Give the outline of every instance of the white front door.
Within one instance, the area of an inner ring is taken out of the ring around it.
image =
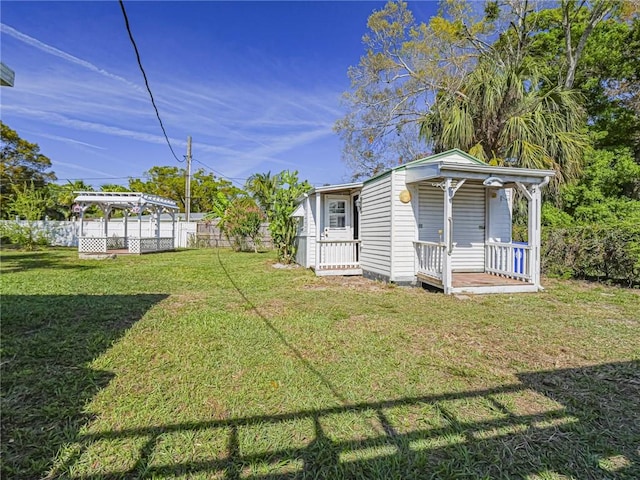
[[[351,214],[350,197],[345,195],[329,195],[325,197],[324,208],[325,213],[324,218],[324,228],[321,236],[323,240],[350,240],[353,238],[351,220]]]
[[[483,272],[485,268],[485,188],[481,185],[474,185],[464,184],[456,193],[453,199],[453,237],[452,270],[460,272]]]

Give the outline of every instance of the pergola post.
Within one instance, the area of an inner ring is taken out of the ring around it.
[[[129,211],[126,207],[124,210],[124,245],[127,250],[129,245],[128,236],[128,223]]]
[[[172,221],[172,232],[173,248],[176,248],[176,240],[175,236],[176,230],[175,213],[174,211],[170,211],[170,213]]]
[[[159,250],[160,248],[160,223],[161,207],[156,206],[154,209],[155,229],[156,245],[156,249]]]
[[[109,206],[99,205],[100,210],[101,209],[103,216],[103,233],[105,237],[108,237],[108,217],[111,209]]]
[[[84,213],[87,207],[85,204],[82,204],[81,206],[80,217],[80,229],[79,236],[82,237],[84,236]]]

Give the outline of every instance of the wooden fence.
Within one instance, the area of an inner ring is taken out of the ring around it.
[[[194,247],[202,248],[231,247],[231,243],[221,231],[216,220],[209,222],[201,222],[197,224],[197,227],[194,241],[195,243]],[[259,247],[269,249],[273,248],[273,243],[268,228],[269,223],[263,223],[261,226],[262,242]],[[253,249],[254,245],[249,239],[246,246],[249,249]]]

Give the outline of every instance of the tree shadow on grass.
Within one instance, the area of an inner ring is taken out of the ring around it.
[[[84,449],[101,442],[126,445],[128,439],[143,437],[145,441],[132,468],[71,474],[72,464],[59,473],[70,478],[89,480],[125,478],[168,478],[197,476],[203,478],[282,480],[292,478],[309,479],[554,478],[605,479],[640,479],[639,443],[640,439],[640,362],[632,361],[582,368],[522,374],[520,383],[493,388],[343,405],[285,413],[92,433],[78,438]],[[173,436],[192,438],[205,432],[227,436],[226,447],[218,456],[200,460],[170,461],[158,462],[154,454],[159,445]],[[262,450],[240,440],[250,438],[256,445],[261,442],[255,435],[256,427],[268,437],[270,431],[292,423],[309,426],[307,444],[295,443],[274,447],[267,437]],[[341,416],[360,417],[376,424],[375,433],[367,435],[353,433],[345,438],[344,431],[335,431],[332,422]],[[516,403],[537,397],[547,401],[544,409],[532,410]],[[409,429],[397,413],[397,409],[420,415]]]
[[[35,269],[52,268],[72,270],[87,270],[96,267],[84,264],[74,264],[70,263],[67,254],[58,252],[54,250],[47,250],[45,251],[36,251],[17,253],[2,256],[2,261],[0,265],[0,272],[5,273],[13,273]]]
[[[2,295],[2,366],[2,478],[40,478],[46,475],[60,447],[67,442],[73,442],[80,428],[88,419],[82,411],[85,403],[110,381],[112,373],[93,370],[86,365],[107,349],[118,339],[153,306],[168,296],[163,294],[141,294],[133,295]]]

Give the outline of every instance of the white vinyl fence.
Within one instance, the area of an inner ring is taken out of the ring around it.
[[[43,221],[35,222],[36,228],[45,233],[50,240],[50,245],[74,247],[78,246],[80,227],[80,220],[75,221]],[[198,223],[178,221],[175,223],[176,247],[185,248],[193,245]],[[154,223],[144,218],[140,227],[137,221],[130,218],[128,222],[128,236],[137,238],[141,228],[142,237],[155,237]],[[104,219],[84,220],[83,233],[84,237],[104,237]],[[112,219],[108,225],[108,237],[124,237],[124,219]],[[160,237],[172,237],[172,221],[160,221]],[[12,220],[3,220],[3,224],[17,222]],[[26,225],[27,221],[18,221],[19,224]]]

